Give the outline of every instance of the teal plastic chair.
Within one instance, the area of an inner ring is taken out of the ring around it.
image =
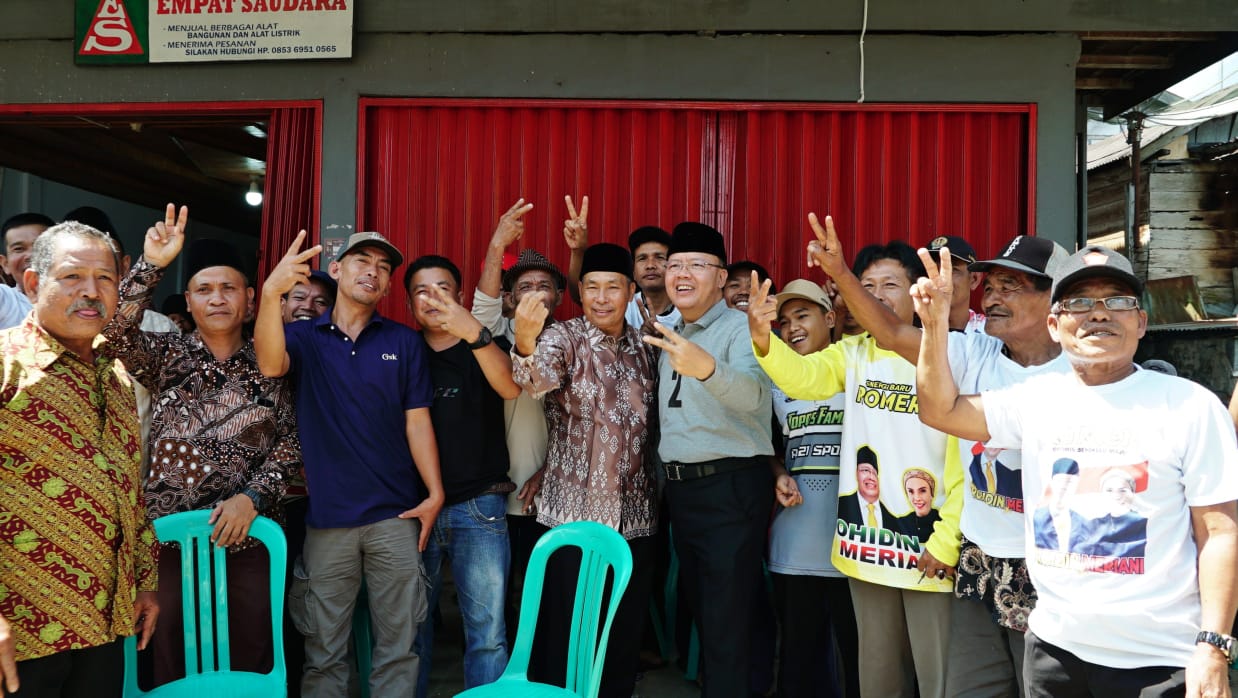
[[[160,698],[202,698],[214,696],[269,698],[287,695],[286,670],[283,653],[283,610],[287,546],[285,537],[279,526],[268,518],[259,515],[251,524],[249,535],[265,544],[270,557],[270,595],[274,662],[271,672],[263,673],[231,670],[229,639],[225,549],[211,545],[209,538],[213,526],[207,523],[211,511],[202,510],[174,514],[156,519],[153,525],[160,542],[180,543],[182,607],[183,611],[186,677],[158,687],[148,692],[139,689],[137,679],[137,644],[135,636],[127,638],[125,644],[125,697],[150,696]],[[193,574],[196,559],[198,572],[196,580]],[[161,629],[157,632],[168,632],[172,629]]]
[[[633,564],[629,546],[622,536],[609,527],[593,522],[574,522],[555,527],[543,535],[534,546],[526,575],[521,604],[517,635],[508,665],[499,679],[493,683],[468,690],[456,695],[469,698],[556,698],[564,696],[596,698],[599,690],[609,634],[619,602],[631,578]],[[576,546],[582,550],[582,558],[573,611],[565,688],[528,681],[527,672],[540,603],[547,560],[553,552],[565,546]],[[608,607],[603,623],[601,606],[605,591],[607,573],[613,570],[613,582]]]

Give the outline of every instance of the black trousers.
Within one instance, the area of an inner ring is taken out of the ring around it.
[[[628,698],[632,696],[637,674],[641,639],[648,611],[656,545],[652,536],[628,541],[633,556],[633,575],[621,600],[610,633],[599,695],[603,698]],[[547,565],[538,620],[530,662],[530,677],[536,681],[563,687],[565,680],[571,622],[581,558],[578,548],[563,548],[551,555]],[[609,606],[610,599],[608,594],[603,603],[603,614]]]
[[[274,653],[271,629],[269,558],[266,548],[260,545],[227,556],[228,619],[231,668],[238,671],[268,672],[272,669]],[[165,546],[160,550],[159,573],[161,582],[158,592],[160,611],[158,628],[146,650],[138,653],[140,685],[146,690],[186,676],[181,589],[180,550]]]
[[[21,688],[11,696],[22,698],[121,698],[124,670],[123,640],[119,639],[111,643],[89,648],[63,651],[46,657],[18,662],[17,667]]]
[[[1029,631],[1025,635],[1024,676],[1028,698],[1089,698],[1093,697],[1116,698],[1146,698],[1185,695],[1185,669],[1178,667],[1148,667],[1133,669],[1117,669],[1087,662],[1068,651],[1044,642]]]
[[[779,655],[779,697],[784,698],[833,698],[840,695],[849,698],[859,698],[858,641],[855,617],[847,577],[838,578],[800,575],[772,574],[781,639]],[[830,641],[831,630],[842,661],[841,667],[833,661],[833,645]]]
[[[692,480],[668,482],[666,490],[672,528],[671,532],[689,605],[697,621],[705,670],[703,698],[747,697],[750,686],[752,646],[754,630],[752,600],[758,592],[762,559],[773,500],[773,479],[764,457],[753,459],[753,467]]]

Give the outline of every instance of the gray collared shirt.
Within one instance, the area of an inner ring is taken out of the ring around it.
[[[728,457],[746,457],[774,454],[771,438],[772,402],[770,381],[753,356],[746,318],[743,312],[729,308],[721,299],[695,322],[682,323],[675,329],[681,336],[697,344],[714,357],[716,364],[715,373],[704,381],[681,376],[673,371],[666,356],[660,356],[658,361],[659,383],[658,407],[661,427],[659,454],[664,462],[696,463]]]

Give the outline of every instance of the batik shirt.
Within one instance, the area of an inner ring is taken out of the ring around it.
[[[98,354],[93,365],[86,363],[33,323],[30,315],[19,326],[0,332],[0,612],[11,626],[18,662],[73,649],[103,645],[135,632],[134,604],[137,592],[157,589],[157,542],[139,490],[139,429],[131,380],[110,359]],[[104,341],[96,337],[96,351]]]
[[[152,519],[183,511],[207,508],[243,492],[253,499],[259,513],[281,520],[280,503],[291,471],[300,462],[300,448],[296,433],[295,409],[290,386],[283,378],[266,378],[259,372],[251,341],[245,340],[240,349],[225,360],[217,360],[196,331],[187,335],[144,332],[137,327],[163,271],[140,259],[120,285],[121,303],[115,320],[105,328],[108,348],[153,395],[150,440],[150,472],[145,484],[147,508]]]
[[[582,317],[549,326],[539,338],[534,354],[523,358],[512,349],[513,379],[534,397],[543,397],[550,435],[537,522],[550,527],[583,519],[603,523],[630,539],[654,534],[656,527],[655,479],[647,452],[649,444],[648,420],[655,396],[654,364],[637,330],[628,324],[620,337],[610,337]]]

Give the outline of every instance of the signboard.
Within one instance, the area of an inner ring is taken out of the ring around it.
[[[79,64],[117,64],[339,58],[351,57],[352,41],[353,0],[76,0],[75,62]]]

